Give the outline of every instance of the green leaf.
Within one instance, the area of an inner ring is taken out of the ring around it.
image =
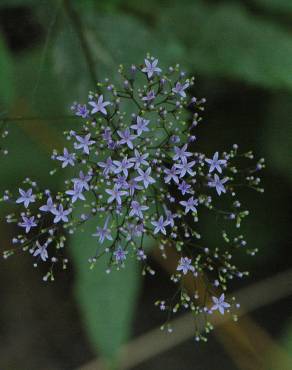
[[[94,350],[102,355],[101,356],[113,363],[117,358],[121,345],[127,341],[130,335],[132,321],[135,309],[140,279],[140,274],[137,262],[132,258],[129,252],[125,268],[116,271],[112,270],[110,274],[106,273],[108,261],[108,256],[103,257],[98,260],[95,267],[91,270],[89,268],[88,258],[94,255],[99,246],[95,238],[91,236],[95,231],[97,226],[105,221],[96,219],[87,222],[83,228],[84,232],[77,231],[73,237],[72,235],[70,245],[76,271],[76,277],[75,292],[79,304],[86,328]]]
[[[0,112],[4,110],[4,111],[8,110],[10,105],[11,105],[14,93],[13,77],[12,64],[11,57],[0,34]]]
[[[188,59],[193,68],[199,73],[236,79],[240,79],[263,87],[276,89],[283,88],[292,90],[292,51],[291,34],[275,24],[248,13],[242,6],[225,4],[213,6],[207,6],[200,2],[196,2],[196,6],[192,4],[182,7],[178,5],[165,10],[159,23],[160,27],[178,37],[188,48]]]

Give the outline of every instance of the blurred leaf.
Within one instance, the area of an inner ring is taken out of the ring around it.
[[[0,34],[0,112],[8,110],[13,98],[14,90],[12,70],[12,60],[2,38]]]
[[[158,22],[161,29],[178,37],[188,48],[188,59],[193,68],[199,73],[210,75],[241,79],[260,86],[277,89],[281,88],[292,89],[292,51],[291,34],[275,24],[261,19],[249,13],[241,6],[227,4],[212,6],[206,6],[198,1],[195,6],[191,4],[183,7],[179,5],[166,9],[162,14],[162,19]]]
[[[100,353],[106,359],[110,361],[115,361],[121,345],[129,338],[131,325],[134,314],[140,278],[137,262],[129,253],[125,268],[118,271],[112,271],[109,275],[105,271],[107,268],[108,256],[103,257],[97,261],[95,268],[91,271],[89,268],[88,258],[95,254],[96,248],[100,248],[96,239],[91,236],[95,231],[99,223],[103,224],[104,220],[100,221],[96,218],[87,222],[83,228],[84,232],[77,231],[71,238],[71,247],[77,275],[75,288],[76,294],[91,342],[95,351]]]
[[[267,370],[287,370],[292,368],[292,324],[291,320],[289,321],[285,329],[281,339],[280,338],[280,343],[283,347],[282,348],[281,355],[277,353],[269,353],[267,356]],[[274,355],[273,357],[271,356]]]

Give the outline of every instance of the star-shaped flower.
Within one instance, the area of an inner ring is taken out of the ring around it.
[[[47,200],[47,201],[46,205],[41,206],[39,209],[44,212],[51,212],[52,210],[53,208],[54,210],[54,205],[53,201],[51,197],[50,196]]]
[[[114,253],[113,253],[115,257],[115,259],[117,263],[123,263],[126,259],[128,252],[124,250],[120,245]]]
[[[184,90],[185,90],[189,87],[189,83],[187,82],[184,84],[179,83],[181,82],[177,82],[174,88],[172,88],[172,92],[174,92],[174,93],[179,95],[184,98],[186,97],[186,94]]]
[[[137,201],[132,201],[131,204],[131,210],[129,216],[137,216],[142,219],[143,217],[143,213],[141,212],[149,209],[149,207],[148,206],[142,205]]]
[[[185,195],[187,193],[191,193],[191,185],[187,184],[184,180],[178,185],[178,189],[181,191],[182,195]]]
[[[140,165],[144,165],[147,166],[150,164],[146,161],[147,157],[148,159],[149,153],[141,154],[139,152],[136,148],[134,151],[134,157],[129,159],[131,160],[130,161],[134,162],[135,166],[134,168],[136,169],[140,167]]]
[[[114,172],[117,174],[121,173],[122,172],[127,179],[128,175],[128,169],[133,167],[135,165],[126,157],[121,161],[114,160],[113,162],[116,167],[115,168]]]
[[[196,206],[198,205],[198,200],[193,198],[193,196],[186,201],[180,201],[179,203],[183,206],[185,207],[185,213],[186,215],[189,211],[196,212],[197,212]]]
[[[230,306],[231,305],[223,300],[225,300],[225,296],[223,292],[219,298],[218,298],[214,296],[212,298],[214,304],[211,309],[213,312],[213,310],[217,310],[221,313],[220,314],[224,315],[225,310],[229,308]]]
[[[142,118],[143,117],[137,116],[136,120],[136,124],[132,125],[131,128],[137,131],[137,135],[139,136],[144,132],[149,132],[149,128],[147,127],[150,121]]]
[[[173,156],[173,160],[176,160],[181,159],[179,160],[187,159],[187,157],[189,157],[193,155],[191,152],[187,152],[187,144],[186,144],[181,148],[180,148],[176,146],[174,148],[175,155]]]
[[[196,163],[196,161],[187,162],[187,158],[183,157],[182,161],[183,162],[179,164],[175,164],[175,168],[177,169],[179,174],[180,174],[180,178],[184,177],[187,173],[191,176],[193,176],[195,175],[195,171],[192,170],[192,168]]]
[[[33,256],[35,257],[39,255],[41,259],[41,260],[45,262],[48,258],[48,254],[47,250],[48,244],[46,243],[42,245],[41,246],[37,240],[36,245],[37,247],[34,251]]]
[[[172,179],[177,185],[179,183],[179,179],[177,175],[181,172],[176,168],[176,165],[173,165],[171,169],[166,168],[165,167],[164,172],[166,175],[164,178],[165,183],[169,183]]]
[[[30,217],[27,217],[23,215],[22,218],[23,222],[18,224],[20,225],[18,226],[24,227],[26,233],[29,233],[31,228],[37,226],[37,223],[35,222],[35,218],[34,216]]]
[[[194,266],[190,263],[192,263],[192,260],[190,258],[186,257],[182,257],[179,262],[178,266],[177,267],[177,271],[182,271],[182,272],[185,276],[190,270],[190,272],[194,272],[195,270]]]
[[[85,154],[89,154],[89,147],[95,143],[95,141],[94,140],[90,140],[91,136],[90,132],[89,134],[88,134],[84,137],[77,135],[76,134],[76,138],[78,142],[79,143],[74,143],[74,148],[77,149],[82,149]]]
[[[227,182],[228,180],[228,178],[223,178],[222,181],[216,173],[211,181],[209,181],[208,185],[211,187],[215,187],[218,195],[219,195],[220,197],[221,193],[226,193],[226,190],[223,184]]]
[[[65,211],[62,204],[60,204],[59,207],[52,209],[51,213],[55,215],[55,217],[53,221],[55,223],[57,223],[61,221],[66,222],[68,222],[68,217],[67,217],[71,212],[71,210],[70,209],[66,210]]]
[[[103,227],[97,227],[96,229],[96,233],[92,235],[95,236],[99,237],[99,243],[103,243],[105,239],[112,241],[113,239],[111,235],[110,229],[108,227],[109,218],[108,216]]]
[[[75,162],[74,164],[75,157],[74,154],[72,154],[68,152],[67,148],[64,148],[63,151],[63,155],[61,155],[57,156],[57,160],[62,161],[62,168],[64,168],[68,166],[69,165],[74,166]]]
[[[164,220],[163,216],[159,216],[161,217],[157,220],[159,221],[152,221],[151,223],[155,228],[153,232],[155,234],[159,233],[160,232],[165,235],[166,235],[166,231],[165,227],[169,224],[169,221],[165,220]]]
[[[218,151],[217,153],[216,151],[212,159],[205,159],[205,161],[209,164],[210,168],[209,169],[209,173],[211,173],[215,170],[216,170],[220,173],[222,173],[221,165],[225,165],[227,161],[226,160],[218,159],[219,155]]]
[[[143,169],[138,168],[137,171],[140,176],[136,177],[135,180],[139,182],[143,182],[145,188],[147,189],[149,185],[154,183],[156,182],[155,179],[150,176],[151,171],[151,167],[150,167],[145,171],[141,170]]]
[[[118,135],[122,138],[119,141],[120,144],[127,144],[127,146],[131,149],[133,149],[133,142],[132,142],[136,137],[135,135],[131,134],[130,130],[128,127],[126,130],[122,131],[117,130]]]
[[[90,100],[88,104],[94,108],[91,111],[92,115],[93,114],[100,112],[105,115],[107,115],[107,109],[106,111],[105,107],[111,104],[110,103],[109,101],[103,101],[103,95],[100,95],[97,102],[92,100],[91,102]]]
[[[111,195],[110,196],[107,201],[109,203],[113,202],[114,200],[116,201],[119,206],[120,204],[121,206],[122,202],[121,196],[126,195],[128,195],[128,192],[126,191],[120,190],[120,187],[116,184],[113,189],[107,189],[105,190],[107,194]]]
[[[158,59],[153,60],[152,62],[147,59],[145,59],[144,62],[145,62],[145,66],[142,70],[142,72],[146,73],[148,78],[151,78],[155,73],[159,74],[161,71],[161,70],[158,66],[157,68],[158,60]]]
[[[104,168],[103,173],[104,175],[108,175],[110,173],[114,172],[116,168],[115,167],[112,159],[110,158],[112,157],[108,157],[105,162],[99,162],[96,164],[100,167]]]
[[[17,205],[18,204],[23,203],[25,208],[28,208],[29,204],[35,202],[35,195],[32,194],[32,188],[31,188],[26,191],[23,191],[25,190],[19,188],[19,192],[21,196],[16,200]]]
[[[150,91],[145,94],[147,95],[143,97],[142,100],[146,102],[150,102],[150,101],[155,99],[155,94],[153,90]]]
[[[85,199],[85,197],[82,192],[83,188],[78,183],[74,183],[74,188],[66,191],[66,194],[70,195],[72,198],[72,203],[74,203],[79,199],[84,201]]]
[[[78,184],[82,189],[89,190],[89,186],[88,182],[92,179],[92,175],[90,174],[84,174],[83,171],[80,171],[79,174],[79,178],[73,178],[72,181],[74,184]]]

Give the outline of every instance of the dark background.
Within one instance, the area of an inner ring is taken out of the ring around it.
[[[243,229],[250,244],[260,250],[254,258],[242,257],[240,263],[251,272],[251,277],[241,284],[234,282],[234,290],[291,268],[291,252],[292,112],[292,2],[287,0],[181,1],[84,0],[74,1],[0,0],[0,118],[8,126],[9,136],[3,143],[9,150],[8,158],[0,158],[0,189],[17,189],[19,181],[28,176],[35,178],[42,184],[58,189],[63,179],[53,180],[48,174],[51,167],[49,156],[53,148],[61,148],[64,141],[62,131],[77,122],[63,117],[70,115],[69,107],[74,100],[85,102],[88,90],[92,89],[97,78],[114,77],[119,64],[142,63],[147,52],[157,56],[162,67],[179,62],[186,71],[196,77],[194,95],[207,98],[203,126],[197,130],[200,150],[210,153],[227,149],[235,142],[244,150],[253,149],[256,157],[266,157],[267,167],[263,174],[264,195],[245,193],[242,203],[251,211],[251,215],[244,223]],[[31,256],[23,255],[1,262],[0,275],[0,369],[6,370],[75,369],[98,356],[113,358],[122,343],[161,324],[164,318],[152,304],[155,300],[172,289],[168,281],[167,274],[154,260],[152,265],[159,271],[156,278],[138,279],[135,265],[119,277],[105,282],[99,273],[90,275],[83,266],[90,254],[85,251],[74,253],[68,244],[66,253],[72,261],[69,271],[58,273],[55,283],[44,283],[42,279],[45,269],[33,269]],[[192,339],[136,367],[137,370],[166,368],[170,370],[207,369],[258,369],[249,353],[238,348],[235,361],[229,345],[212,334],[207,344],[196,345]],[[287,298],[252,312],[249,316],[268,336],[274,344],[292,350],[291,299]],[[8,249],[14,230],[5,224],[4,215],[7,210],[2,207],[0,214],[1,248]],[[290,366],[278,360],[272,370],[289,370]],[[128,284],[132,279],[126,297],[117,293],[123,284]],[[269,349],[260,356],[267,357],[268,368]]]

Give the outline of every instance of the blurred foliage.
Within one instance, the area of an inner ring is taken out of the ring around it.
[[[159,58],[162,66],[178,62],[189,72],[195,74],[206,87],[195,86],[195,94],[206,93],[211,102],[207,109],[212,111],[207,118],[210,123],[201,129],[200,135],[208,153],[227,143],[238,140],[246,149],[255,146],[255,152],[266,156],[268,165],[266,204],[251,196],[252,204],[256,204],[248,228],[249,239],[264,250],[266,263],[277,257],[278,251],[274,244],[283,245],[289,238],[289,218],[290,206],[284,196],[291,186],[292,173],[291,168],[292,129],[291,116],[292,84],[292,30],[271,14],[274,10],[289,16],[292,11],[291,0],[252,0],[246,7],[244,1],[222,2],[191,0],[150,0],[146,2],[138,2],[134,0],[72,0],[73,11],[80,23],[76,23],[64,8],[62,1],[16,0],[0,0],[0,11],[9,7],[27,7],[35,20],[36,34],[40,23],[43,30],[42,40],[13,55],[7,48],[9,36],[3,27],[0,39],[0,95],[1,113],[9,111],[9,116],[39,116],[41,120],[11,122],[10,137],[6,140],[10,155],[5,162],[1,159],[1,172],[5,181],[0,188],[15,187],[19,180],[26,176],[36,177],[36,172],[42,184],[56,188],[62,183],[62,177],[48,177],[48,169],[52,168],[48,154],[55,147],[60,148],[64,142],[62,131],[77,124],[77,120],[53,119],[69,115],[69,106],[75,99],[85,103],[88,90],[94,88],[88,59],[85,54],[78,32],[83,34],[92,60],[95,73],[101,79],[107,76],[115,79],[118,64],[141,63],[147,51]],[[105,357],[114,359],[121,344],[128,339],[139,285],[139,271],[134,261],[129,261],[126,269],[108,276],[104,272],[105,260],[101,261],[93,271],[88,271],[88,259],[96,242],[90,238],[92,225],[88,225],[88,231],[72,238],[72,255],[76,272],[76,295],[93,345]],[[242,100],[242,111],[232,109],[240,103],[229,99],[230,95]],[[261,266],[261,257],[255,260],[256,266]],[[256,88],[256,96],[251,95],[252,90]],[[208,231],[209,227],[207,220],[204,226]],[[259,9],[265,10],[259,17]]]
[[[14,91],[13,80],[12,70],[11,66],[12,62],[10,54],[6,47],[6,46],[1,36],[0,39],[0,119],[2,111],[6,110],[9,108],[12,101]]]
[[[139,270],[137,261],[133,258],[129,258],[126,263],[126,267],[116,271],[112,270],[110,274],[106,273],[108,261],[108,256],[106,255],[98,259],[96,266],[91,270],[89,270],[88,258],[94,255],[99,246],[96,239],[91,236],[96,231],[96,227],[103,225],[104,220],[91,219],[82,229],[82,232],[76,233],[71,239],[71,249],[75,263],[75,267],[77,275],[76,288],[77,297],[85,322],[85,326],[88,332],[94,350],[108,359],[113,366],[121,346],[129,337],[131,324],[134,313],[140,280]]]

